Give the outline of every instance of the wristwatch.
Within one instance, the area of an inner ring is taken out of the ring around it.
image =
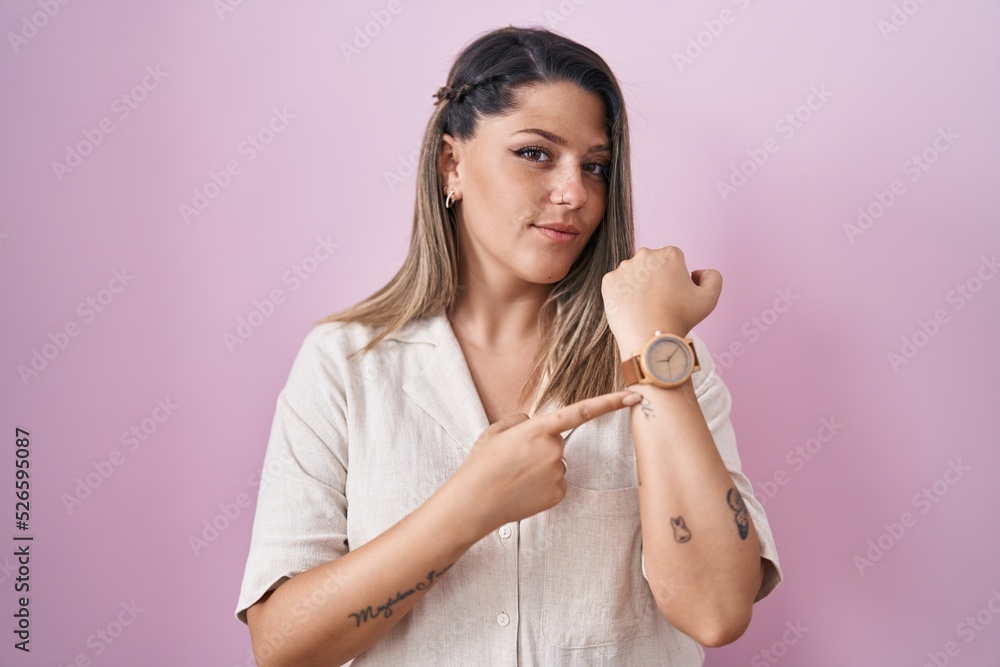
[[[701,370],[693,340],[672,334],[656,331],[640,352],[622,362],[622,369],[626,386],[634,384],[649,384],[664,388],[673,388],[681,385],[690,378],[694,371]]]

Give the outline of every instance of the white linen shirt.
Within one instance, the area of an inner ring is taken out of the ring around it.
[[[442,314],[415,321],[387,337],[369,353],[347,360],[347,355],[371,340],[371,330],[357,323],[324,322],[307,333],[279,397],[267,446],[247,562],[235,617],[246,624],[246,609],[290,577],[333,560],[375,538],[420,505],[455,472],[488,422],[463,353],[446,316]],[[352,662],[355,667],[382,665],[479,666],[704,665],[704,649],[667,622],[658,611],[647,582],[642,557],[636,464],[629,409],[620,409],[565,432],[568,492],[555,507],[497,529],[473,545],[394,628]],[[702,340],[691,332],[702,368],[692,375],[696,395],[719,452],[744,499],[768,564],[757,601],[770,593],[782,578],[772,534],[763,510],[742,470],[729,414],[730,397]]]

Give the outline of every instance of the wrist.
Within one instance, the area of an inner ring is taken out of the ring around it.
[[[463,478],[457,473],[450,478],[428,499],[428,504],[432,501],[440,506],[436,510],[448,516],[452,534],[458,545],[464,549],[468,549],[494,529],[493,520],[484,509],[482,494],[477,494],[474,489],[463,484]]]
[[[646,330],[633,330],[616,337],[620,354],[621,360],[624,361],[641,352],[643,348],[654,336],[656,331],[685,338],[688,333],[683,326],[667,322]]]
[[[691,338],[667,331],[657,330],[641,347],[629,348],[621,347],[621,369],[625,385],[630,388],[634,385],[647,385],[676,392],[687,386],[693,390],[692,375],[701,368],[697,351]]]
[[[660,386],[650,383],[645,384],[641,383],[636,383],[627,387],[628,390],[636,392],[648,397],[660,394],[671,396],[686,396],[695,397],[693,373],[680,384],[669,388]]]

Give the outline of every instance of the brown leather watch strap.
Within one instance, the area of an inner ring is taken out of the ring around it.
[[[622,368],[625,386],[629,386],[638,383],[643,376],[638,356],[633,356],[622,362]]]
[[[689,338],[685,338],[692,353],[693,362],[692,373],[699,371],[701,367],[698,357],[697,351],[695,346],[693,340]]]

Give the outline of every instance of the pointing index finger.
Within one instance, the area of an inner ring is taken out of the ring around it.
[[[577,427],[590,420],[618,409],[636,404],[641,400],[641,395],[629,390],[623,390],[586,399],[563,407],[536,418],[535,421],[539,422],[544,431],[552,435],[559,435],[564,431]]]

